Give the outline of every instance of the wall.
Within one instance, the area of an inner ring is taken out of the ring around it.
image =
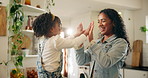
[[[135,26],[134,31],[135,29],[134,36],[135,40],[143,40],[143,64],[144,66],[148,66],[148,47],[147,49],[148,45],[147,43],[146,45],[146,33],[141,32],[139,29],[140,27],[146,25],[146,21],[145,18],[146,20],[146,15],[148,15],[148,7],[147,3],[148,5],[148,0],[142,0],[142,9],[134,11],[134,28]]]
[[[7,58],[8,54],[8,32],[7,30],[7,35],[5,36],[0,36],[0,45],[1,43],[0,48],[0,62],[4,62],[2,61],[7,62],[8,60],[8,56]],[[0,78],[8,78],[8,74],[7,71],[8,67],[3,64],[1,65],[0,66]],[[6,6],[9,2],[9,0],[0,0],[1,3],[2,1],[2,6]]]
[[[129,39],[130,45],[131,43],[131,47],[132,49],[134,38],[134,22],[133,15],[133,11],[127,10],[121,10],[122,14],[121,16],[123,17],[123,20],[126,27],[127,35]],[[131,65],[132,59],[132,52],[129,52],[128,56],[126,60],[126,64],[129,65]]]
[[[9,0],[0,0],[0,3],[1,1],[3,6],[7,6],[7,5],[9,2]]]
[[[95,0],[93,1],[97,1],[105,3],[108,3],[114,5],[125,7],[127,7],[135,9],[140,9],[141,7],[141,0],[111,0],[113,1],[107,0]]]

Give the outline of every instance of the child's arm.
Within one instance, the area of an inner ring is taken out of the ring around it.
[[[67,37],[65,38],[74,38],[78,36],[79,36],[84,33],[83,26],[81,22],[77,28],[77,30],[75,34]]]
[[[55,45],[55,47],[59,50],[64,48],[68,48],[77,47],[83,43],[84,43],[87,38],[86,36],[88,35],[91,28],[91,26],[89,26],[85,31],[84,30],[82,35],[81,33],[79,37],[79,34],[77,35],[78,37],[72,39],[70,38],[60,38],[60,37],[55,40],[56,47]],[[83,30],[79,30],[80,32]],[[82,27],[82,24],[81,25]],[[77,28],[77,30],[78,30],[78,29]]]
[[[56,43],[55,47],[59,50],[63,49],[64,48],[69,48],[76,47],[80,45],[85,42],[86,38],[87,39],[86,35],[83,34],[75,38],[62,38],[60,37],[56,39],[58,40],[55,40],[55,45]]]

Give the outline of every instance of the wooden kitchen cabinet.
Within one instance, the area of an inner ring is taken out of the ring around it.
[[[124,78],[148,78],[148,71],[137,70],[129,69],[124,69]]]

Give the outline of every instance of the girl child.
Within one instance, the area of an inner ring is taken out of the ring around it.
[[[61,69],[62,69],[61,65],[62,61],[61,55],[62,55],[61,49],[66,48],[78,47],[81,44],[88,38],[86,37],[89,33],[91,26],[87,27],[89,28],[85,30],[84,31],[81,23],[77,28],[77,31],[75,35],[73,37],[65,38],[61,38],[59,34],[60,34],[61,30],[61,22],[59,17],[52,15],[54,14],[49,13],[45,13],[41,15],[36,18],[32,26],[34,31],[35,36],[38,37],[39,37],[39,44],[38,49],[39,47],[38,53],[39,57],[37,61],[37,65],[38,73],[39,78],[62,78],[61,73]]]

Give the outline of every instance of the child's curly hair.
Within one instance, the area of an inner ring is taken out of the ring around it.
[[[34,35],[37,37],[39,37],[43,36],[47,37],[50,32],[50,29],[55,26],[56,23],[61,24],[61,21],[59,17],[52,15],[54,14],[49,13],[46,13],[42,14],[36,18],[34,22],[33,23],[32,27],[34,31]]]

